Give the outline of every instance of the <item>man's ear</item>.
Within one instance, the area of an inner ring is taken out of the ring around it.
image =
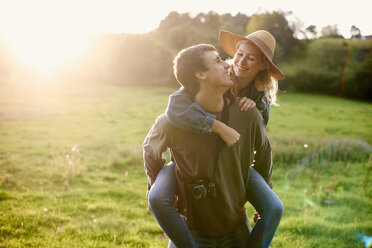
[[[201,80],[205,80],[207,76],[206,77],[206,73],[201,71],[197,71],[196,73],[195,71],[195,76],[196,78]]]

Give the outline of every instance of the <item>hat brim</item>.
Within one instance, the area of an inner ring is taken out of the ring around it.
[[[234,57],[237,50],[237,43],[241,40],[246,40],[252,43],[263,53],[270,63],[271,64],[270,68],[270,72],[272,76],[273,77],[277,80],[284,80],[285,78],[283,74],[267,55],[260,47],[256,42],[248,38],[226,31],[222,30],[220,33],[219,37],[219,41],[220,45],[225,52],[232,57]]]

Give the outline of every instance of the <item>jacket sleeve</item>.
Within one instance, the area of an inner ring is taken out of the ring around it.
[[[272,189],[273,185],[271,179],[273,166],[272,159],[272,153],[270,143],[266,133],[266,130],[262,121],[258,122],[257,122],[255,130],[255,150],[256,152],[254,158],[255,162],[254,163],[254,167],[256,171],[258,171]]]
[[[166,161],[166,159],[163,153],[166,151],[169,145],[168,140],[166,133],[164,129],[166,120],[164,116],[160,116],[154,125],[149,132],[144,141],[143,146],[143,153],[144,165],[145,171],[148,177],[148,182],[147,195],[159,172],[163,167]]]
[[[256,106],[256,107],[261,113],[262,117],[264,121],[265,126],[266,128],[269,120],[270,110],[270,104],[267,98],[264,93],[265,92],[260,91],[258,92],[259,97],[258,98],[256,102],[255,100]]]
[[[187,93],[183,87],[180,90],[174,93],[169,97],[169,102],[166,111],[166,116],[168,121],[174,126],[180,129],[196,133],[207,134],[211,134],[213,124],[216,117],[214,115],[207,112],[197,103],[192,101],[191,96]]]

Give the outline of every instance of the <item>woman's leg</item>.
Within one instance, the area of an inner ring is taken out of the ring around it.
[[[177,182],[175,174],[175,166],[174,162],[171,162],[164,167],[159,173],[149,193],[148,199],[150,209],[154,216],[160,226],[170,239],[178,248],[185,247],[197,247],[196,242],[191,233],[185,221],[178,212],[174,205],[174,196],[177,191]]]
[[[257,247],[262,248],[269,247],[280,221],[284,210],[283,206],[278,196],[274,193],[260,174],[256,170],[251,167],[250,170],[249,180],[246,191],[248,200],[255,208],[259,213],[260,217],[255,224],[250,235],[248,247]]]

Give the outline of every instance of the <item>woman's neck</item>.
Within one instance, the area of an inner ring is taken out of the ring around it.
[[[254,78],[237,78],[237,86],[238,90],[240,90],[244,88],[248,85],[252,83],[253,83],[254,79],[253,81]]]

